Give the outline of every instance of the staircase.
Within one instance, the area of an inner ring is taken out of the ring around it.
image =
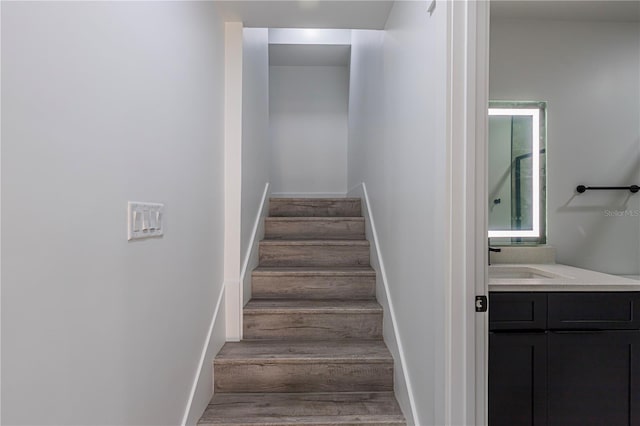
[[[375,299],[375,273],[369,263],[369,242],[365,239],[364,224],[359,199],[290,199],[272,198],[270,202],[269,215],[265,223],[265,238],[259,246],[259,266],[252,273],[252,298],[243,309],[243,341],[226,343],[214,360],[215,394],[198,425],[374,425],[381,426],[406,424],[393,393],[393,359],[382,339],[382,309]]]

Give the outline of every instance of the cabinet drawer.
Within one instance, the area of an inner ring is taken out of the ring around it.
[[[545,330],[547,323],[547,297],[546,293],[522,292],[492,292],[490,295],[489,312],[489,330]]]
[[[563,330],[640,330],[640,293],[636,292],[594,293],[552,293],[548,294],[548,329]]]

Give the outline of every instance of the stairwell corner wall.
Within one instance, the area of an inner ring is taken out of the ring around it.
[[[447,175],[447,141],[446,136],[448,35],[449,3],[439,2],[431,14],[423,2],[394,2],[383,32],[355,29],[352,34],[349,106],[348,179],[351,188],[365,181],[371,214],[375,219],[378,246],[384,262],[389,293],[393,301],[396,324],[405,361],[404,365],[416,403],[411,407],[416,425],[445,424],[446,308],[448,254],[445,247],[448,220],[446,179]],[[402,408],[407,408],[408,396]]]
[[[365,182],[350,189],[348,196],[363,199],[362,208],[365,219],[365,231],[367,240],[371,242],[371,266],[376,272],[376,298],[384,310],[383,323],[383,338],[394,358],[394,389],[398,402],[402,408],[408,423],[409,424],[419,425],[414,393],[411,384],[411,378],[408,373],[404,351],[396,317],[395,310],[390,291],[380,245]]]

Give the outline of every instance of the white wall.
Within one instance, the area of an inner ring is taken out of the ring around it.
[[[292,44],[299,45],[349,45],[351,41],[351,29],[327,29],[305,28],[268,28],[268,40],[269,44],[283,44],[288,45]]]
[[[348,109],[349,75],[347,67],[341,66],[270,66],[270,100],[271,164],[272,192],[279,194],[314,194],[318,195],[345,194],[347,190],[347,115]]]
[[[260,28],[243,28],[243,64],[242,143],[242,195],[241,218],[241,252],[243,263],[247,262],[247,272],[244,281],[243,302],[249,301],[250,293],[250,272],[257,264],[257,256],[253,256],[249,262],[251,240],[257,216],[259,212],[264,191],[270,176],[269,145],[269,67],[268,46],[269,38],[268,29]],[[256,238],[257,242],[262,239],[263,232],[259,232]],[[259,223],[259,229],[262,229],[262,219]],[[267,212],[264,208],[263,215]]]
[[[357,185],[365,181],[369,193],[371,213],[376,224],[382,259],[385,265],[390,293],[390,302],[394,305],[399,336],[406,360],[407,374],[416,402],[416,417],[412,421],[419,425],[444,424],[445,323],[444,318],[446,263],[447,198],[446,193],[447,169],[446,125],[447,47],[447,7],[438,7],[430,17],[424,2],[396,2],[389,17],[383,39],[375,33],[356,31],[352,34],[351,88],[349,102],[349,185],[352,194],[358,193]],[[406,417],[412,417],[406,395],[398,393]]]
[[[640,28],[637,23],[576,22],[531,20],[492,20],[491,28],[490,98],[494,100],[532,100],[548,102],[548,129],[547,152],[548,242],[557,248],[557,262],[609,273],[637,275],[640,271],[640,195],[629,196],[630,192],[588,192],[582,195],[575,195],[575,187],[580,184],[599,186],[640,184],[640,80]]]
[[[2,5],[2,385],[2,424],[101,425],[180,425],[210,322],[222,289],[223,199],[223,32],[213,3],[180,3],[15,2]],[[166,208],[164,237],[136,242],[126,241],[126,209],[128,200],[164,202]],[[196,412],[211,394],[211,364],[204,366],[203,376],[209,379],[195,392]],[[223,342],[223,325],[214,327],[211,353]]]

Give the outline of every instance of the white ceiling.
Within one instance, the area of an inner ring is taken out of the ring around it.
[[[269,44],[269,65],[274,66],[348,66],[350,58],[350,45],[324,45],[276,44]]]
[[[216,2],[218,9],[226,21],[242,21],[245,27],[281,28],[360,29],[383,29],[394,2],[385,0],[229,0]],[[640,22],[640,0],[629,0],[623,1],[605,0],[491,0],[491,19],[527,19],[632,22]],[[304,46],[284,44],[279,46],[269,45],[270,65],[347,65],[349,60],[349,45],[308,45]]]
[[[226,21],[242,21],[245,27],[284,28],[325,28],[348,29],[383,29],[394,1],[378,0],[295,0],[282,1],[258,0],[252,1],[237,0],[233,1],[216,1],[222,15]]]
[[[615,1],[611,0],[586,1],[580,0],[551,1],[547,0],[491,0],[491,19],[533,19],[556,20],[583,21],[640,22],[640,0]]]
[[[282,0],[278,1],[264,0],[229,0],[216,2],[223,17],[228,21],[242,21],[246,27],[282,28],[329,28],[352,29],[383,29],[394,2],[389,0]],[[617,22],[640,22],[640,0],[491,0],[491,17],[499,19],[535,19],[612,21]]]

